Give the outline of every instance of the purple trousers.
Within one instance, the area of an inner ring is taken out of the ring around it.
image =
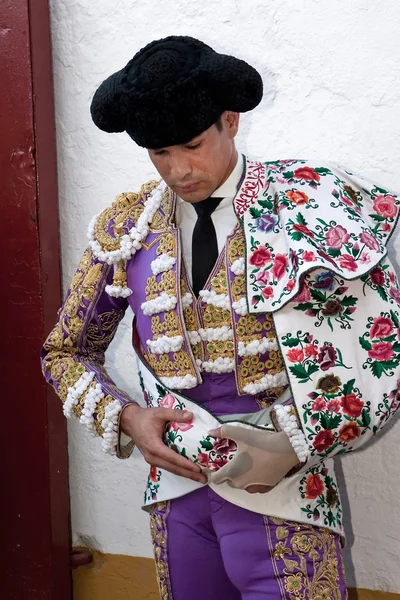
[[[293,523],[255,513],[236,506],[224,500],[206,486],[183,497],[154,505],[151,509],[151,527],[159,586],[162,600],[260,600],[265,598],[291,600],[344,600],[347,596],[339,536],[325,529],[306,524]],[[235,383],[231,375],[212,375],[204,376],[204,383],[191,391],[191,397],[205,406],[216,415],[257,411],[260,407],[254,399],[247,396],[237,397]]]

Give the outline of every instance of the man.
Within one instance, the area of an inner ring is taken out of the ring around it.
[[[162,180],[145,184],[139,194],[124,193],[89,226],[90,244],[75,275],[55,327],[43,348],[43,373],[63,400],[65,416],[78,418],[95,434],[101,435],[104,451],[126,458],[135,444],[151,467],[144,499],[150,514],[160,594],[164,600],[291,598],[338,599],[346,597],[341,554],[342,510],[331,456],[357,449],[379,430],[398,408],[400,287],[384,248],[398,220],[398,197],[337,167],[290,160],[262,163],[241,157],[234,148],[240,113],[252,110],[262,99],[262,80],[256,71],[241,60],[219,54],[193,37],[172,37],[146,45],[122,70],[108,78],[95,93],[91,109],[95,124],[106,132],[126,131],[138,145],[145,147]],[[116,387],[104,369],[104,354],[127,307],[135,312],[133,338],[147,409]]]

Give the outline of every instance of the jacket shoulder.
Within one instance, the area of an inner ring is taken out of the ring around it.
[[[104,252],[111,252],[119,247],[120,243],[121,237],[129,233],[132,227],[134,227],[143,211],[147,199],[154,189],[158,186],[160,181],[152,180],[142,185],[139,192],[124,192],[116,196],[115,200],[98,215],[93,218],[89,224],[88,235],[92,247],[97,247]]]

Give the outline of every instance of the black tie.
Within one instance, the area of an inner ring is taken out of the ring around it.
[[[192,270],[193,290],[196,296],[203,287],[209,276],[213,268],[218,257],[218,250],[217,237],[211,215],[221,202],[223,198],[217,198],[211,197],[203,201],[192,204],[198,216],[193,232],[192,241]]]

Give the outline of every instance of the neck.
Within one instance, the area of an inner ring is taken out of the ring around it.
[[[233,171],[237,163],[238,158],[238,154],[237,150],[235,146],[233,146],[233,149],[231,157],[226,171],[222,179],[219,183],[216,189],[217,189],[223,185],[227,180]]]

